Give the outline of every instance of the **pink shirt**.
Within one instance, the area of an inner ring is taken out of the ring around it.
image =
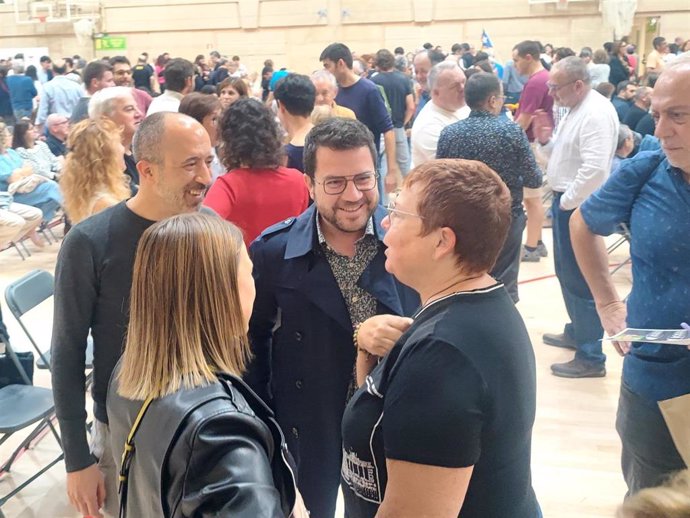
[[[211,187],[203,204],[212,209],[222,217],[238,226],[243,232],[247,246],[268,227],[287,218],[298,216],[308,207],[309,195],[304,179],[304,175],[298,170],[280,166],[275,169],[234,169],[219,177]]]
[[[531,76],[526,83],[521,95],[518,107],[516,111],[515,118],[519,117],[521,113],[532,115],[538,110],[543,110],[549,117],[553,128],[553,99],[549,93],[547,84],[549,76],[549,70],[543,69]],[[535,141],[531,125],[525,131],[530,142]]]

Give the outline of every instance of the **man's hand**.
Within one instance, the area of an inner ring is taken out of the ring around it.
[[[413,321],[411,318],[392,315],[376,315],[361,323],[357,336],[358,346],[375,356],[383,357],[390,351],[403,333],[409,328]]]
[[[309,514],[308,510],[307,510],[300,492],[299,493],[299,489],[296,494],[296,499],[294,507],[290,518],[309,518]]]
[[[67,473],[67,493],[71,503],[84,517],[103,518],[99,510],[104,504],[106,495],[104,478],[96,464],[78,471]]]
[[[597,310],[603,327],[605,332],[608,336],[612,336],[624,330],[627,326],[626,321],[627,315],[627,311],[625,303],[620,301],[616,301],[601,306],[597,305]],[[624,342],[612,341],[613,345],[622,357],[630,351],[630,342]]]
[[[395,192],[398,188],[402,186],[402,175],[397,165],[398,164],[388,164],[388,168],[386,176],[384,180],[384,185],[386,193],[390,193]]]
[[[542,110],[537,110],[532,120],[532,130],[534,135],[538,142],[544,145],[552,138],[553,130],[553,126],[546,112]]]

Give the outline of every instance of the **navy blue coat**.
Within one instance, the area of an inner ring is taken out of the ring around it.
[[[288,445],[298,465],[298,486],[313,517],[328,518],[333,517],[340,476],[341,454],[341,422],[353,373],[356,355],[353,343],[353,328],[347,308],[329,264],[318,243],[315,219],[317,211],[313,205],[298,217],[288,219],[266,230],[250,247],[257,293],[249,330],[254,358],[245,379],[249,384],[273,409],[287,439]],[[377,300],[377,314],[412,315],[419,305],[419,298],[416,292],[401,284],[385,270],[385,247],[381,241],[379,251],[359,279],[358,284]],[[387,213],[379,206],[374,214],[375,233],[380,241],[383,237],[382,220]]]

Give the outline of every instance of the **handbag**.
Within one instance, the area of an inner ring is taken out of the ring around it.
[[[10,385],[18,384],[21,385],[27,385],[26,381],[23,377],[9,354],[4,354],[0,356],[0,388]],[[34,360],[34,354],[29,350],[28,352],[19,352],[15,353],[19,362],[26,374],[30,382],[29,384],[33,384]]]
[[[9,193],[13,195],[17,193],[22,194],[33,192],[39,184],[40,184],[48,180],[43,175],[33,174],[11,183],[8,188]]]

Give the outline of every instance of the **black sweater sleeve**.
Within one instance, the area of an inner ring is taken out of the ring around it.
[[[97,294],[96,267],[91,241],[84,236],[78,227],[72,229],[65,238],[59,254],[56,269],[53,331],[52,335],[51,358],[52,383],[57,416],[61,431],[66,467],[68,472],[81,470],[94,463],[86,437],[85,384],[85,360],[87,341]]]

